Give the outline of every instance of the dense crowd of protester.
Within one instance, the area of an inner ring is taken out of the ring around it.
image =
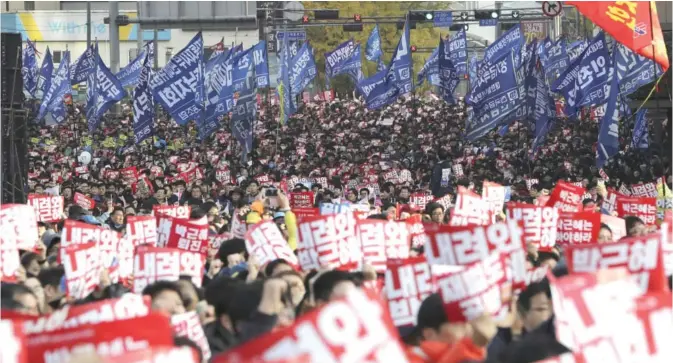
[[[558,181],[580,182],[588,193],[582,204],[600,209],[607,189],[655,181],[664,176],[671,187],[671,134],[662,135],[663,144],[653,139],[648,150],[632,149],[628,140],[630,121],[622,122],[622,151],[601,170],[595,168],[595,146],[599,121],[586,118],[579,120],[558,119],[537,154],[530,154],[533,133],[528,122],[515,122],[504,135],[495,130],[473,144],[463,138],[467,114],[461,105],[453,106],[431,97],[402,100],[381,111],[368,111],[358,99],[304,104],[286,125],[277,125],[278,107],[263,103],[254,127],[254,148],[245,158],[226,125],[205,141],[198,140],[195,124],[181,127],[159,112],[152,140],[135,146],[133,139],[131,109],[124,105],[120,117],[109,116],[95,133],[89,134],[81,105],[71,108],[69,120],[60,126],[31,125],[29,152],[29,193],[34,194],[57,193],[65,198],[65,219],[76,220],[125,233],[128,216],[148,215],[159,205],[191,205],[191,220],[207,219],[211,236],[227,236],[219,247],[209,249],[201,288],[188,280],[152,282],[142,293],[152,299],[152,309],[169,315],[197,312],[213,358],[291,322],[378,279],[377,274],[367,267],[360,271],[298,271],[282,258],[261,266],[246,248],[245,240],[232,236],[237,217],[250,226],[264,220],[274,220],[293,251],[297,245],[297,215],[292,211],[287,193],[311,189],[315,194],[314,206],[346,200],[354,204],[366,204],[374,211],[368,218],[401,219],[420,212],[425,223],[445,224],[452,212],[442,203],[428,203],[422,211],[409,200],[414,193],[425,193],[437,198],[455,196],[460,186],[480,192],[485,180],[511,187],[509,200],[532,204],[539,195],[548,195]],[[513,303],[509,321],[497,324],[488,314],[462,324],[448,320],[439,293],[432,293],[421,302],[414,327],[398,329],[409,362],[535,362],[571,351],[556,339],[550,281],[546,278],[529,284]],[[58,258],[63,221],[56,223],[39,223],[39,244],[35,252],[23,251],[18,282],[2,284],[2,312],[15,311],[30,315],[46,315],[65,307],[120,297],[129,292],[129,282],[115,284],[103,277],[97,290],[84,300],[72,301],[61,287],[65,271]],[[557,277],[567,274],[562,250],[544,253],[528,250],[528,262],[533,266],[550,266]],[[627,237],[651,233],[639,218],[627,217]],[[140,181],[133,184],[116,172],[135,165]],[[89,211],[73,201],[78,192],[96,203]],[[175,337],[175,346],[191,346],[204,357],[202,347],[187,339]],[[597,241],[612,242],[611,229],[603,224]],[[184,176],[196,168],[196,177]],[[423,248],[415,248],[414,253],[423,255]],[[396,178],[385,177],[394,171]]]

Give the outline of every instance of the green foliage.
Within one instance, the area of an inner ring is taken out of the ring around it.
[[[317,9],[339,9],[341,18],[351,18],[355,14],[360,14],[366,22],[367,17],[377,16],[398,17],[403,18],[409,10],[439,10],[448,9],[448,3],[436,2],[346,2],[332,1],[328,2],[302,1],[306,10]],[[376,73],[376,63],[368,61],[364,58],[365,43],[375,24],[363,24],[363,32],[344,32],[341,26],[306,27],[307,37],[315,51],[315,57],[319,72],[317,83],[321,87],[325,85],[324,72],[325,59],[324,53],[332,50],[339,44],[352,37],[357,42],[361,43],[363,58],[363,76],[368,77]],[[415,29],[410,30],[411,45],[421,48],[435,48],[438,44],[440,36],[444,37],[449,33],[448,29],[442,29],[434,27],[429,23],[418,23]],[[382,48],[384,52],[384,63],[389,64],[393,52],[402,34],[402,30],[398,30],[395,23],[380,23],[379,27]],[[430,52],[425,53],[417,52],[412,55],[413,63],[414,79],[424,64],[426,59],[430,56]],[[352,82],[338,76],[337,79],[329,80],[333,88],[340,92],[352,91]],[[340,87],[351,87],[345,89]]]

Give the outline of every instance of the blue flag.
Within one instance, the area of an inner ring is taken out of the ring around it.
[[[102,116],[111,106],[125,97],[126,93],[120,82],[105,64],[98,53],[94,52],[97,61],[97,65],[91,73],[90,71],[87,81],[87,95],[86,114],[89,131],[92,132],[96,130],[100,124]]]
[[[439,45],[439,58],[438,62],[439,78],[439,89],[442,99],[449,104],[456,104],[453,93],[459,82],[458,73],[451,59],[451,51],[447,43],[450,44],[451,40],[445,41],[440,38]]]
[[[261,41],[253,47],[253,54],[254,68],[256,84],[256,88],[260,88],[269,87],[270,83],[269,74],[269,69],[267,51],[266,41]]]
[[[36,49],[33,43],[27,38],[27,43],[23,50],[22,59],[22,74],[24,86],[24,90],[32,97],[36,97],[37,86],[38,78],[38,71],[37,62]]]
[[[43,60],[37,82],[37,93],[43,102],[49,101],[45,99],[46,92],[47,93],[51,87],[52,79],[53,68],[52,55],[48,46],[45,53],[45,57]]]
[[[547,61],[547,51],[555,44],[550,39],[548,35],[547,37],[537,44],[537,53],[541,61],[544,65]]]
[[[200,31],[187,45],[171,59],[165,67],[154,74],[150,81],[150,86],[154,97],[179,125],[184,125],[191,120],[196,120],[200,121],[204,110],[203,101],[204,96],[203,55],[203,39]]]
[[[278,81],[277,90],[280,108],[280,123],[285,124],[296,110],[293,97],[290,95],[292,94],[290,78],[290,64],[291,58],[287,36],[282,40],[280,63],[280,76]]]
[[[413,89],[412,81],[413,73],[412,67],[413,63],[411,55],[410,42],[409,22],[407,21],[404,26],[404,29],[392,58],[387,77],[389,77],[392,84],[399,89],[399,95],[403,95],[412,91]]]
[[[393,103],[399,95],[400,91],[397,87],[395,87],[390,78],[387,75],[389,70],[385,69],[382,71],[378,72],[372,76],[363,80],[357,84],[358,92],[364,96],[366,107],[371,110],[377,109]]]
[[[333,78],[340,74],[346,73],[352,76],[357,84],[362,78],[362,74],[361,70],[362,66],[360,51],[360,46],[355,44],[356,43],[351,39],[337,46],[333,51],[325,53],[325,72],[328,78]]]
[[[417,82],[420,87],[425,80],[425,79],[430,77],[431,75],[439,73],[438,67],[439,55],[439,47],[436,47],[433,51],[430,56],[426,61],[420,72],[417,75]],[[436,83],[432,85],[437,85]]]
[[[468,121],[466,138],[471,141],[481,138],[494,128],[512,112],[517,108],[520,98],[517,80],[517,74],[515,70],[513,53],[504,53],[501,58],[481,66],[480,72],[475,85],[466,96],[466,104],[472,106],[474,112],[472,119]]]
[[[662,73],[661,67],[650,59],[634,53],[633,51],[621,44],[618,44],[615,52],[615,67],[617,74],[619,85],[620,94],[626,96],[634,92],[639,88],[656,80]]]
[[[78,84],[87,80],[89,73],[93,71],[96,66],[96,59],[94,55],[99,51],[97,49],[98,45],[97,43],[93,44],[80,56],[72,66],[70,70],[71,74],[70,76],[72,85]]]
[[[149,85],[150,75],[152,71],[153,61],[149,52],[145,52],[143,62],[134,92],[133,99],[133,123],[135,143],[138,144],[150,137],[154,134],[154,105],[151,92]]]
[[[49,111],[55,122],[61,124],[66,118],[66,113],[64,101],[64,97],[69,94],[71,94],[70,73],[70,52],[66,51],[62,59],[58,69],[52,81],[49,89],[43,99],[38,114],[37,121],[41,121]]]
[[[379,72],[383,71],[387,69],[387,67],[383,61],[383,57],[382,57],[378,59],[377,64],[377,72]]]
[[[470,87],[474,88],[476,85],[478,77],[478,72],[479,62],[476,55],[471,58],[469,66],[469,75]]]
[[[484,56],[482,63],[482,67],[487,64],[496,62],[503,57],[503,55],[512,53],[514,56],[514,67],[519,68],[521,61],[520,57],[521,49],[526,42],[521,30],[521,26],[517,24],[497,39],[485,49]]]
[[[458,76],[463,76],[467,74],[467,42],[465,30],[460,30],[451,36],[448,41],[448,49],[450,56],[451,61],[455,68],[456,72]]]
[[[632,147],[641,149],[645,149],[649,148],[649,139],[648,122],[646,117],[647,109],[640,109],[636,115],[636,122],[634,127],[632,143]]]
[[[213,59],[219,55],[225,52],[224,41],[224,37],[215,45],[210,48],[214,49],[210,56],[208,60],[212,60]]]
[[[607,102],[609,95],[609,82],[614,72],[611,58],[606,45],[604,32],[600,32],[592,41],[580,58],[579,65],[579,71],[576,78],[576,93],[577,107],[585,106],[598,105]]]
[[[303,90],[317,75],[317,69],[313,53],[313,50],[308,41],[306,41],[297,54],[292,60],[292,66],[290,76],[291,92],[291,96],[295,97],[300,94]]]
[[[605,113],[600,123],[597,150],[597,167],[601,169],[610,158],[619,152],[619,133],[620,107],[618,106],[619,94],[618,77],[613,77],[610,83],[609,95]]]
[[[569,62],[572,63],[583,53],[586,48],[587,48],[588,44],[587,40],[579,40],[581,41],[576,41],[570,44],[567,48],[567,53],[569,58]]]
[[[145,44],[142,52],[132,61],[126,66],[121,69],[116,75],[117,79],[122,83],[123,87],[128,87],[135,86],[139,81],[140,74],[144,66],[144,63],[146,59],[146,55],[149,51],[149,56],[151,64],[153,64],[154,55],[153,48],[153,43],[149,42]]]
[[[366,45],[365,54],[365,58],[370,61],[374,61],[378,60],[382,57],[383,53],[381,47],[381,40],[378,25],[377,23],[373,29],[370,34],[367,41]]]
[[[221,116],[229,112],[233,106],[234,102],[234,97],[232,73],[233,68],[232,64],[233,60],[230,52],[222,52],[207,62],[204,82],[205,96],[205,116],[203,121],[199,126],[199,137],[202,141],[213,132],[221,127],[220,120]]]
[[[545,51],[545,57],[539,57],[544,68],[546,79],[553,79],[559,75],[557,74],[569,67],[569,59],[566,47],[566,42],[564,38],[561,38],[554,43],[549,47],[544,47]]]
[[[533,64],[531,71],[536,79],[534,93],[534,104],[529,106],[533,108],[532,115],[535,121],[535,137],[532,144],[531,153],[531,157],[535,156],[546,139],[547,135],[553,126],[555,118],[555,103],[553,98],[550,93],[548,85],[544,78],[543,71],[537,67],[537,64]]]
[[[241,161],[245,162],[248,154],[252,151],[253,142],[253,138],[252,119],[246,118],[239,119],[235,120],[232,117],[231,123],[231,127],[232,133],[243,149],[241,157]]]

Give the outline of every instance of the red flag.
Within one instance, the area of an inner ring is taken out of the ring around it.
[[[631,1],[565,1],[569,5],[573,5],[585,16],[631,50],[647,58],[652,59],[661,66],[664,72],[669,68],[669,61],[658,16],[656,5],[654,1],[645,1],[641,2]]]

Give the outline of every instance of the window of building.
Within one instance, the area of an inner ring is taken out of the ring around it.
[[[52,59],[53,63],[60,63],[61,61],[62,55],[62,51],[57,50],[53,50],[52,53]]]
[[[29,11],[34,11],[35,9],[35,2],[33,1],[24,1],[24,10]]]

